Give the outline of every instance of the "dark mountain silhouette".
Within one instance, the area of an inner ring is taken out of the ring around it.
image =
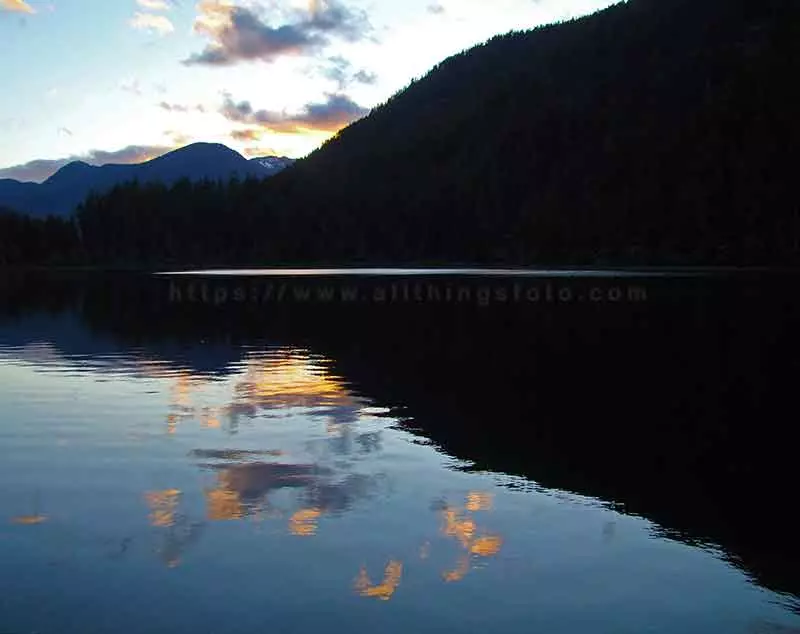
[[[27,204],[26,201],[31,200],[35,198],[40,188],[40,184],[29,182],[22,182],[11,179],[0,179],[0,209],[21,209]]]
[[[358,122],[266,189],[283,191],[299,224],[324,226],[335,259],[514,262],[661,261],[730,262],[797,261],[799,225],[796,190],[800,101],[791,78],[800,76],[800,3],[789,0],[734,2],[727,0],[633,0],[574,22],[503,36],[438,65],[430,74]],[[296,244],[300,260],[316,256],[315,244]]]
[[[291,164],[291,159],[272,157],[249,161],[233,150],[221,144],[196,143],[174,151],[147,162],[133,165],[112,164],[100,166],[93,166],[81,161],[74,161],[65,166],[41,184],[23,183],[8,179],[0,180],[0,204],[24,213],[36,216],[55,215],[64,216],[72,213],[80,202],[86,199],[90,192],[101,194],[110,190],[113,186],[134,180],[140,183],[159,183],[172,184],[183,178],[195,181],[206,179],[221,179],[226,181],[235,176],[240,178],[272,176]]]
[[[79,213],[84,258],[91,263],[141,265],[182,263],[186,265],[347,264],[797,264],[800,260],[800,212],[797,205],[795,167],[800,161],[800,97],[793,84],[800,73],[800,3],[795,0],[631,0],[579,20],[501,36],[449,59],[290,169],[264,182],[204,183],[166,187],[123,187],[85,202]]]

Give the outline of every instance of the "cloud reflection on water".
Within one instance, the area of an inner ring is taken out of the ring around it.
[[[153,442],[166,449],[204,440],[205,447],[187,447],[182,454],[195,469],[197,486],[164,478],[163,487],[143,491],[140,498],[154,542],[151,550],[166,568],[176,568],[184,563],[190,550],[219,523],[274,522],[283,534],[302,540],[324,538],[326,518],[341,516],[360,506],[369,516],[372,502],[392,496],[392,478],[403,477],[384,448],[384,431],[395,420],[382,418],[389,411],[351,392],[345,382],[330,371],[331,361],[303,350],[278,348],[249,353],[223,376],[208,376],[147,358],[106,359],[101,380],[142,379],[160,383],[159,391],[167,397],[166,435],[136,433],[137,440]],[[396,544],[397,552],[412,557],[424,551],[424,561],[447,541],[455,541],[461,553],[455,567],[441,572],[444,581],[462,580],[478,560],[498,554],[503,540],[481,528],[474,515],[492,511],[492,495],[474,490],[457,506],[443,502],[434,507],[441,525],[430,515],[407,518],[428,533],[423,543]],[[360,597],[389,601],[397,592],[405,572],[403,558],[388,557],[381,576],[373,580],[366,564],[362,564],[351,588]],[[46,522],[49,516],[36,512],[11,518],[15,525],[34,525]],[[114,541],[115,559],[127,553],[135,542],[133,536]],[[38,356],[38,362],[58,364],[57,355]],[[241,445],[231,440],[245,428]],[[352,579],[352,571],[342,570],[342,580]]]
[[[318,537],[322,518],[345,513],[376,496],[388,495],[388,476],[382,458],[384,449],[381,429],[364,429],[360,422],[384,411],[350,392],[343,381],[329,372],[330,362],[308,352],[294,349],[247,355],[236,375],[228,379],[227,402],[203,402],[204,391],[212,381],[183,372],[161,375],[171,381],[168,432],[173,435],[192,422],[207,432],[223,432],[225,438],[237,433],[243,417],[262,429],[267,440],[277,418],[294,424],[290,447],[236,448],[229,446],[191,449],[188,454],[202,472],[213,473],[213,480],[202,487],[207,523],[279,520],[288,534],[301,538]],[[496,556],[502,548],[503,538],[484,529],[475,516],[491,512],[494,498],[488,492],[470,491],[459,505],[441,501],[432,505],[441,522],[438,531],[442,539],[456,543],[460,554],[455,564],[440,572],[445,582],[461,581],[480,560]],[[170,490],[148,494],[153,527],[168,527],[174,532],[170,556],[161,558],[170,566],[178,565],[180,547],[193,541],[179,536],[194,536],[191,530],[176,531],[175,506],[180,492]],[[401,558],[389,558],[379,581],[372,580],[365,563],[352,584],[355,594],[369,599],[390,600],[399,588],[404,568]],[[432,532],[424,543],[397,549],[422,553],[426,561],[434,549],[436,525],[431,523]],[[324,421],[324,435],[318,435],[308,420],[319,418]]]

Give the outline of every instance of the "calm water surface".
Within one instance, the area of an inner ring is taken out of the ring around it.
[[[779,284],[762,297],[763,282],[733,283],[738,292],[711,299],[703,283],[649,286],[647,301],[583,306],[372,305],[187,302],[186,287],[154,278],[37,279],[18,276],[3,281],[0,315],[0,633],[22,633],[407,631],[726,634],[800,631],[794,537],[781,472],[755,492],[746,490],[749,470],[775,457],[768,446],[730,466],[710,445],[703,463],[719,460],[709,476],[692,448],[684,457],[674,446],[703,446],[681,424],[735,425],[728,407],[774,420],[777,363],[795,359],[781,319],[795,316]],[[749,309],[731,326],[731,302]],[[627,425],[654,429],[638,438]],[[661,469],[658,447],[671,446]],[[763,492],[773,487],[782,505]]]

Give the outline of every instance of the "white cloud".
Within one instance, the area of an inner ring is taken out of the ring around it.
[[[165,16],[152,14],[141,12],[137,12],[131,20],[130,24],[133,28],[153,32],[162,35],[166,35],[175,31],[175,28],[171,21]]]
[[[138,5],[147,10],[152,11],[165,11],[170,9],[171,7],[170,3],[166,0],[137,0]]]

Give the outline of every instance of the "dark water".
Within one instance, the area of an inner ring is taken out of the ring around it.
[[[579,275],[431,275],[408,271],[395,275],[145,276],[0,274],[0,632],[54,634],[122,632],[383,632],[714,633],[800,632],[796,457],[798,317],[797,277],[786,274]]]

